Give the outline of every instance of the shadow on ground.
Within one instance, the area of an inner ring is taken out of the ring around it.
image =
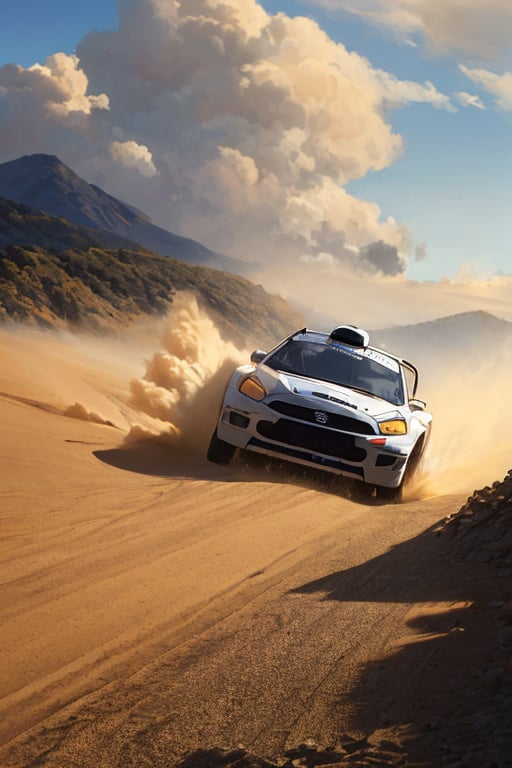
[[[160,477],[183,477],[224,482],[260,482],[286,484],[341,496],[354,502],[366,505],[378,505],[386,503],[376,498],[371,489],[358,482],[323,471],[305,467],[247,451],[239,451],[229,466],[221,466],[210,463],[201,455],[185,452],[175,447],[169,447],[150,440],[130,445],[124,445],[117,448],[97,450],[92,452],[97,459],[109,465],[125,471]]]
[[[346,602],[387,602],[409,604],[403,636],[389,639],[384,657],[368,663],[362,670],[353,697],[353,716],[349,727],[370,734],[386,734],[388,739],[402,745],[404,752],[402,765],[438,768],[442,765],[499,768],[512,765],[512,719],[510,709],[512,698],[512,630],[499,612],[500,604],[512,598],[510,572],[484,562],[478,556],[479,540],[475,539],[475,556],[469,560],[459,557],[448,535],[441,535],[433,528],[414,539],[397,546],[381,556],[356,567],[335,572],[323,578],[304,584],[295,591],[301,593],[320,593],[323,600]]]
[[[301,744],[270,758],[247,753],[243,750],[202,749],[188,754],[177,765],[181,768],[296,768],[302,766],[357,766],[361,768],[406,766],[410,768],[510,768],[512,761],[512,627],[500,618],[498,602],[511,598],[510,574],[485,563],[458,559],[451,539],[432,528],[420,535],[359,566],[334,572],[323,578],[302,584],[294,593],[320,595],[323,601],[383,603],[401,603],[408,606],[401,636],[387,638],[382,657],[364,665],[350,694],[350,708],[341,697],[332,705],[343,711],[343,728],[334,744]],[[342,687],[343,669],[339,669],[339,691]],[[330,679],[330,690],[336,682]]]

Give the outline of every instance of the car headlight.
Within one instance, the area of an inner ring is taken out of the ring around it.
[[[241,393],[254,400],[259,401],[263,400],[267,393],[264,388],[258,380],[254,377],[250,377],[245,379],[239,386],[239,390]]]
[[[379,427],[381,434],[388,435],[402,435],[407,433],[407,425],[404,419],[392,419],[380,422],[379,423]]]

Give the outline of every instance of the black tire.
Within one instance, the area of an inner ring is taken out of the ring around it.
[[[408,460],[404,477],[402,481],[402,486],[410,486],[417,483],[422,474],[424,458],[424,438],[420,437],[413,449],[413,450]]]
[[[228,465],[235,453],[236,447],[220,439],[217,434],[217,430],[216,429],[211,438],[207,453],[207,459],[212,462],[221,465]]]
[[[399,503],[401,499],[403,483],[399,486],[395,487],[375,486],[375,496],[378,501],[384,503]]]
[[[417,481],[421,473],[424,454],[423,447],[424,439],[422,436],[417,442],[408,460],[405,472],[400,486],[394,488],[381,486],[375,486],[375,495],[378,500],[384,503],[399,503],[402,499],[403,489]]]

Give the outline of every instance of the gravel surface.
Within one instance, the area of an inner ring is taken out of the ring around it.
[[[226,604],[210,626],[140,670],[60,709],[7,747],[0,762],[6,768],[281,768],[312,768],[318,766],[373,768],[507,768],[512,766],[512,477],[510,473],[502,483],[476,491],[461,507],[462,498],[432,498],[401,505],[362,507],[321,492],[319,496],[298,487],[284,486],[282,502],[296,504],[305,495],[307,511],[313,502],[325,504],[329,524],[323,537],[306,544],[288,565],[253,572],[228,611]],[[232,488],[236,513],[227,517],[241,525],[239,491],[229,484],[223,489],[222,510]],[[195,493],[212,491],[210,483],[203,483]],[[442,515],[452,508],[458,511],[443,520]]]
[[[184,757],[178,768],[297,768],[357,766],[361,768],[405,766],[409,768],[510,768],[512,764],[512,469],[504,480],[475,491],[458,511],[448,517],[434,530],[445,564],[453,563],[454,571],[473,583],[475,597],[468,624],[467,611],[452,614],[450,631],[455,635],[466,633],[467,641],[458,645],[459,660],[448,653],[439,656],[433,676],[430,706],[424,706],[424,715],[403,729],[383,727],[361,738],[348,734],[340,734],[333,745],[321,745],[311,739],[299,744],[271,762],[242,748],[198,750]]]

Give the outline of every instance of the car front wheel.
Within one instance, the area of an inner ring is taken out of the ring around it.
[[[403,483],[397,487],[393,487],[375,486],[375,496],[378,501],[384,503],[399,503],[401,500],[403,487]]]
[[[229,464],[235,452],[236,448],[232,445],[219,438],[217,434],[217,430],[216,429],[211,438],[207,453],[207,459],[215,464],[225,465]]]

